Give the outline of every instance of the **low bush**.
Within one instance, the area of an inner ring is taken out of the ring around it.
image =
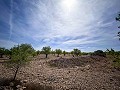
[[[101,50],[96,50],[98,51],[93,51],[95,52],[90,55],[95,55],[99,56],[106,57],[106,53]]]

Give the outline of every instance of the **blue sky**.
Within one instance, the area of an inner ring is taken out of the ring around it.
[[[94,51],[99,49],[104,50],[106,50],[106,48],[113,48],[116,50],[120,50],[120,41],[118,40],[117,33],[120,30],[117,28],[120,23],[115,21],[115,18],[120,10],[120,0],[0,0],[0,47],[3,47],[10,48],[15,45],[23,43],[27,43],[32,44],[32,45],[36,50],[40,50],[44,46],[51,46],[52,49],[61,48],[59,49],[70,51],[75,48],[77,48],[81,50],[82,51]]]

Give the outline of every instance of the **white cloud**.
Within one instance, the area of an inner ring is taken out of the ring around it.
[[[71,1],[75,3],[71,3],[66,5],[68,6],[64,5],[70,0],[66,0],[64,3],[64,0],[44,0],[46,1],[40,0],[34,0],[30,1],[26,0],[25,1],[23,0],[24,5],[26,5],[23,12],[25,16],[22,16],[18,19],[14,20],[14,21],[11,26],[12,26],[13,30],[12,29],[13,35],[17,35],[19,36],[28,38],[28,37],[32,38],[35,42],[39,42],[41,40],[43,41],[37,45],[35,48],[39,49],[45,46],[57,44],[57,45],[52,48],[61,48],[61,47],[68,50],[68,49],[72,47],[67,47],[69,46],[81,44],[84,44],[97,43],[101,41],[108,40],[109,42],[111,35],[114,33],[104,33],[106,32],[105,29],[100,29],[103,28],[108,27],[113,25],[114,22],[108,22],[110,21],[105,22],[105,18],[109,18],[110,17],[105,17],[105,12],[107,11],[110,15],[109,9],[115,5],[115,2],[111,0],[73,0]],[[83,38],[79,38],[75,40],[72,39],[66,40],[63,38],[66,36],[70,38],[74,38],[80,36],[87,36]],[[17,4],[14,4],[17,11],[19,12],[21,11],[21,7],[17,6]],[[101,37],[99,38],[98,38],[94,40],[95,37]],[[16,13],[17,12],[14,12],[14,16]]]
[[[9,49],[15,45],[19,45],[16,43],[11,41],[5,40],[0,40],[0,47],[4,47]]]

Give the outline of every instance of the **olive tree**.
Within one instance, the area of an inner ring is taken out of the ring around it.
[[[51,52],[52,55],[55,55],[55,51],[53,49]]]
[[[30,57],[34,51],[33,47],[29,44],[20,44],[22,45],[17,45],[10,49],[11,51],[11,60],[9,61],[7,66],[13,67],[15,69],[15,73],[13,78],[13,82],[14,81],[19,70],[21,66],[25,65],[29,60],[30,62]]]
[[[71,53],[74,58],[74,51],[69,52]]]
[[[46,59],[48,56],[49,53],[50,55],[51,50],[50,46],[47,46],[42,48],[42,52],[46,55]]]
[[[0,47],[0,58],[3,58],[3,55],[8,56],[9,56],[10,59],[11,51],[8,49]]]
[[[4,58],[3,57],[5,51],[5,48],[0,47],[0,58]]]
[[[64,50],[63,52],[64,56],[65,56],[67,52]]]
[[[62,50],[61,49],[57,49],[55,50],[56,52],[57,55],[58,53],[57,57],[59,57],[59,56],[62,52]]]

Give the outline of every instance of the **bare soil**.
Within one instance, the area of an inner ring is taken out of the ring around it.
[[[45,55],[40,55],[33,58],[33,59],[29,64],[24,67],[22,67],[17,75],[17,80],[24,81],[22,82],[26,81],[27,82],[22,84],[26,87],[24,90],[120,90],[120,71],[117,70],[113,68],[112,63],[112,61],[108,58],[96,56],[83,56],[73,57],[69,55],[65,56],[62,55],[59,57],[53,55],[49,55],[47,59],[46,60]],[[11,68],[7,68],[3,65],[6,63],[8,63],[0,59],[0,84],[4,82],[2,81],[7,78],[12,78],[14,73],[14,70]]]

